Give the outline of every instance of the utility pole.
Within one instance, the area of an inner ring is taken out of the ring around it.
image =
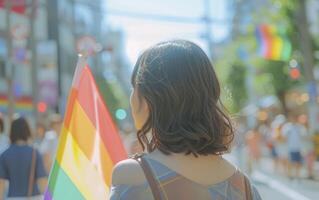
[[[305,77],[308,83],[309,103],[308,105],[309,123],[310,132],[313,133],[318,130],[318,122],[317,118],[318,114],[317,97],[317,91],[316,82],[313,69],[314,67],[314,62],[312,45],[311,36],[309,31],[309,27],[307,19],[306,10],[306,0],[299,0],[299,11],[296,16],[296,22],[297,22],[300,35],[300,42],[302,54],[303,54],[304,62]]]
[[[213,48],[212,43],[213,45],[211,34],[212,36],[211,25],[211,21],[210,4],[210,0],[204,0],[205,14],[203,18],[203,20],[205,24],[206,28],[205,37],[208,49],[208,54],[210,59],[212,60],[213,54]]]
[[[37,111],[38,95],[38,73],[37,56],[37,52],[36,47],[37,49],[37,43],[35,37],[35,33],[34,29],[35,23],[34,24],[36,12],[37,11],[36,6],[37,1],[35,0],[31,0],[31,4],[30,17],[29,21],[30,23],[30,40],[31,56],[32,54],[31,61],[31,67],[32,89],[32,93],[33,115],[36,123],[37,121],[38,115]]]
[[[59,25],[60,21],[59,22],[58,7],[58,0],[48,0],[46,4],[47,8],[48,18],[48,24],[50,24],[48,27],[48,38],[49,40],[53,40],[56,42],[57,46],[57,66],[58,86],[58,96],[59,102],[58,100],[58,105],[55,110],[57,111],[55,112],[61,112],[61,108],[60,105],[62,105],[61,101],[61,97],[63,93],[62,90],[62,61],[61,56],[62,58],[62,53],[60,43],[59,29]]]
[[[8,58],[6,64],[6,69],[7,85],[8,89],[7,91],[8,107],[7,111],[9,120],[9,124],[12,121],[15,108],[14,95],[13,91],[14,85],[14,80],[15,68],[14,64],[12,60],[12,51],[13,49],[11,33],[11,13],[12,1],[10,0],[5,0],[6,19],[6,23],[7,47],[7,52]]]

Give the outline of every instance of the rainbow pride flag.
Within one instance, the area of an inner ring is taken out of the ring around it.
[[[15,111],[19,113],[26,114],[31,114],[33,109],[32,98],[28,96],[24,96],[15,99]],[[9,103],[6,95],[1,95],[0,93],[0,112],[2,112],[6,113],[8,108],[8,105]]]
[[[284,31],[282,31],[275,27],[270,25],[269,25],[264,24],[257,27],[255,32],[257,40],[257,42],[259,47],[257,51],[258,55],[259,55],[266,59],[275,60],[282,60],[286,61],[289,60],[291,54],[292,48],[291,44],[287,37],[285,36]]]
[[[80,57],[78,63],[73,81],[72,88],[69,96],[67,109],[61,134],[57,153],[53,168],[50,174],[48,188],[44,200],[79,200],[84,199],[89,200],[108,199],[109,190],[111,183],[111,175],[113,166],[118,162],[128,157],[127,156],[116,127],[99,93],[94,79],[90,69],[87,64],[84,57]]]

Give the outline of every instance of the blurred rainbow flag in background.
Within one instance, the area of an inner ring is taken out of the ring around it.
[[[255,32],[259,49],[258,47],[257,53],[261,56],[266,59],[275,60],[282,60],[286,61],[289,60],[291,54],[291,50],[292,50],[291,44],[287,37],[285,36],[284,32],[273,26],[264,24],[257,27]]]
[[[15,98],[15,111],[19,113],[26,114],[31,114],[33,109],[32,98],[28,96],[24,96],[24,97]],[[9,102],[6,95],[1,95],[0,93],[0,112],[7,113],[8,106]]]
[[[50,174],[48,188],[45,196],[45,200],[78,200],[85,199],[89,200],[102,199],[108,199],[109,190],[111,183],[111,175],[113,166],[118,162],[128,157],[127,156],[116,127],[101,97],[90,69],[84,57],[80,57],[76,70],[69,98],[63,126],[60,137],[59,145],[55,162]]]

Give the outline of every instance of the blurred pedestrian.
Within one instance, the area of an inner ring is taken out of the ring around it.
[[[53,114],[49,117],[50,125],[50,130],[46,132],[43,141],[41,142],[39,150],[43,157],[44,162],[47,173],[49,173],[51,169],[53,162],[54,161],[58,145],[59,137],[61,131],[62,123],[62,117],[58,114]]]
[[[12,199],[18,200],[22,200],[26,199],[31,200],[41,199],[44,198],[40,196],[45,190],[47,182],[46,173],[43,165],[42,158],[36,149],[32,148],[29,144],[29,139],[31,138],[31,134],[29,126],[26,120],[22,117],[18,117],[12,121],[10,132],[10,138],[11,144],[9,148],[0,156],[0,199],[2,200],[3,195],[5,188],[5,181],[9,182],[8,200]]]
[[[272,134],[272,130],[270,126],[269,120],[267,118],[267,120],[262,122],[259,126],[258,131],[260,133],[262,140],[263,145],[270,151],[271,157],[272,159],[276,159],[277,161],[277,153],[274,147],[274,143]]]
[[[308,174],[307,173],[307,178],[310,179],[314,179],[314,167],[316,159],[315,150],[314,139],[314,135],[312,132],[311,134],[308,128],[307,129],[308,117],[304,114],[303,114],[298,117],[298,121],[304,128],[305,126],[305,134],[303,135],[302,146],[302,156],[304,159],[306,166]]]
[[[248,149],[248,156],[249,154],[248,161],[248,169],[249,173],[252,173],[253,167],[254,165],[258,165],[261,157],[261,151],[262,139],[261,135],[258,130],[258,127],[256,126],[246,134],[246,142]]]
[[[122,161],[115,166],[112,177],[112,186],[110,200],[141,199],[167,199],[171,200],[180,199],[186,200],[193,199],[207,200],[214,199],[248,199],[257,200],[261,199],[256,189],[251,186],[249,179],[245,176],[234,166],[224,159],[221,155],[229,151],[234,135],[233,126],[220,101],[220,86],[211,62],[202,49],[194,43],[183,40],[175,40],[158,44],[145,51],[138,59],[133,71],[132,80],[133,89],[130,101],[132,109],[132,114],[137,130],[137,136],[143,150],[147,150],[147,154],[137,156],[133,159],[129,159]]]
[[[291,178],[295,178],[299,179],[300,177],[300,171],[302,164],[302,158],[301,151],[303,147],[302,148],[302,143],[303,135],[305,135],[306,131],[304,127],[300,124],[298,124],[297,119],[297,117],[293,114],[292,113],[289,117],[289,122],[284,125],[282,129],[282,132],[287,142],[287,147],[288,145],[290,163],[289,166],[289,177]]]
[[[1,112],[0,115],[0,156],[9,146],[9,139],[7,135],[6,135],[4,131],[5,131],[4,123],[5,125],[4,118],[4,117]]]
[[[269,123],[268,119],[267,121],[260,122],[262,123],[259,126],[258,131],[261,135],[261,138],[262,136],[264,142],[267,141],[268,138],[271,137],[271,129]]]
[[[277,151],[275,145],[275,141],[273,135],[273,130],[268,122],[266,122],[259,127],[259,131],[262,135],[263,136],[263,140],[270,153],[271,158],[273,163],[273,171],[276,172],[278,171],[279,167],[279,160]]]
[[[45,136],[46,130],[46,125],[45,127],[44,123],[40,122],[38,122],[36,126],[36,133],[33,143],[34,145],[37,149],[41,147],[40,146]]]
[[[284,137],[282,131],[283,126],[286,121],[286,117],[283,115],[277,115],[271,125],[272,129],[272,135],[274,152],[272,153],[275,153],[277,157],[279,166],[280,167],[283,174],[288,175],[289,159],[289,154],[288,149],[287,142]]]

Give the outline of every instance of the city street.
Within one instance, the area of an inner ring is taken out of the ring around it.
[[[318,180],[313,180],[303,179],[299,181],[294,180],[290,180],[282,175],[277,173],[273,171],[272,161],[268,158],[263,158],[257,169],[255,169],[250,178],[253,180],[253,183],[260,193],[262,199],[267,200],[317,200],[319,196],[319,184]],[[244,162],[245,164],[246,156],[245,158],[246,153],[244,151],[239,155],[235,153],[239,153],[235,151],[234,152],[225,156],[225,158],[237,166],[242,166],[241,169],[245,169]],[[303,170],[301,174],[306,174],[305,170]],[[242,159],[239,163],[237,158]],[[318,173],[318,162],[317,167],[316,173]]]
[[[319,185],[318,181],[304,180],[299,181],[301,182],[290,181],[289,179],[278,176],[268,174],[264,172],[259,171],[255,171],[252,176],[255,185],[260,193],[262,198],[266,200],[314,200],[318,199],[319,195]]]
[[[139,200],[143,199],[170,200],[319,200],[319,0],[81,0],[0,0],[0,200],[14,199],[43,200]],[[257,190],[250,199],[249,181]]]

